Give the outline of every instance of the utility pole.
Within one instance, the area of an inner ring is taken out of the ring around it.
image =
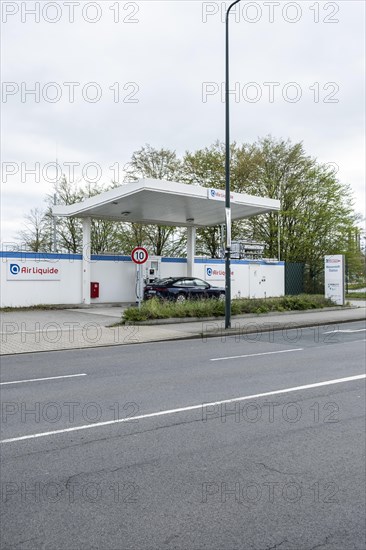
[[[225,258],[225,329],[231,328],[231,269],[230,265],[231,247],[231,213],[230,190],[230,130],[229,107],[229,20],[230,10],[241,0],[235,0],[228,8],[226,12],[226,25],[225,80],[225,219],[226,235]]]

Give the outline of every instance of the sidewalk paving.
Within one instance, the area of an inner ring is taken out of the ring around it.
[[[366,301],[356,301],[357,307],[340,309],[312,310],[308,311],[236,316],[232,318],[232,328],[225,331],[223,319],[182,322],[163,324],[109,327],[121,318],[122,308],[74,309],[1,312],[1,327],[0,331],[1,355],[8,355],[24,353],[88,348],[153,342],[178,339],[201,338],[239,334],[244,334],[318,325],[325,325],[353,321],[365,320]]]

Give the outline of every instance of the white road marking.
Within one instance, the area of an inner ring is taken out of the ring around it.
[[[220,361],[233,359],[260,356],[276,354],[283,353],[295,352],[299,351],[303,351],[304,348],[298,348],[294,349],[280,350],[277,351],[265,352],[250,354],[232,356],[209,359],[212,361]]]
[[[366,328],[361,328],[363,329],[336,329],[332,331],[328,331],[323,333],[323,334],[342,333],[350,333],[365,332],[366,330]]]
[[[28,435],[2,440],[0,443],[7,443],[38,438],[48,436],[84,430],[99,427],[118,424],[128,422],[132,420],[140,420],[162,416],[170,415],[200,409],[204,406],[213,406],[254,399],[264,397],[309,389],[354,381],[366,378],[366,374],[362,374],[344,378],[336,379],[283,389],[266,392],[247,396],[206,403],[157,412],[126,418],[101,422],[85,425]]]
[[[2,382],[0,385],[7,385],[24,383],[33,382],[43,381],[61,379],[77,377],[83,376],[87,376],[87,374],[83,373],[79,374],[67,375],[53,377],[41,378],[24,380],[14,381]]]

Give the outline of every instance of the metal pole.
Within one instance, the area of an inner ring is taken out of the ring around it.
[[[230,191],[230,137],[229,114],[229,15],[233,6],[237,4],[241,0],[235,0],[228,8],[226,14],[226,43],[225,66],[225,151],[225,193],[226,231],[225,264],[225,329],[230,328],[231,326],[231,275],[230,260],[231,238],[231,214]]]
[[[142,264],[139,264],[138,267],[138,277],[139,281],[138,286],[138,295],[139,293],[138,302],[138,307],[141,308],[142,298],[143,281],[142,283],[143,275],[143,269]]]
[[[56,253],[57,253],[57,232],[56,219],[54,215],[53,218],[53,252]],[[55,192],[54,197],[54,205],[58,204],[57,203],[57,196]]]

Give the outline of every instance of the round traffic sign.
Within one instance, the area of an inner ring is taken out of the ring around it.
[[[148,259],[148,251],[143,247],[137,247],[132,250],[131,257],[133,262],[137,264],[144,264]]]

